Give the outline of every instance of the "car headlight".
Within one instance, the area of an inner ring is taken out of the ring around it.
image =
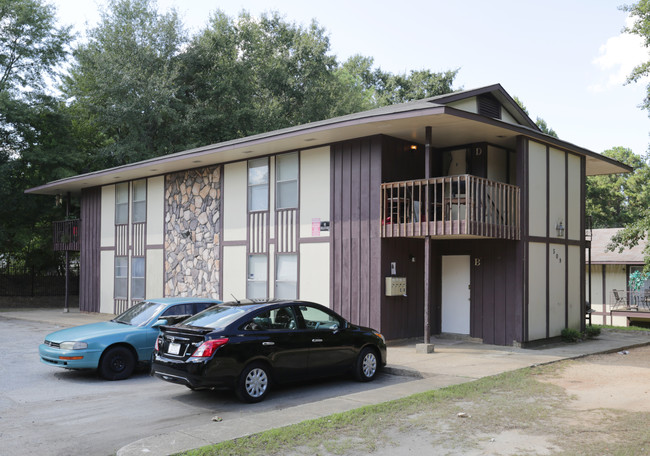
[[[383,335],[382,334],[378,332],[374,332],[374,335],[378,337],[385,343],[385,339]]]
[[[89,345],[85,342],[76,341],[76,342],[71,341],[69,342],[64,342],[60,343],[60,348],[66,350],[77,350],[86,349]]]

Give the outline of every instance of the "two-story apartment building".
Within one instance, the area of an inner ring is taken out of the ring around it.
[[[80,239],[81,261],[80,309],[88,312],[118,312],[147,297],[189,295],[231,298],[297,298],[326,304],[353,322],[378,328],[389,340],[442,333],[463,334],[493,344],[509,345],[556,337],[565,327],[580,328],[584,325],[585,279],[585,176],[629,171],[628,166],[542,133],[499,84],[482,88],[372,110],[198,148],[141,162],[51,182],[27,192],[45,194],[79,194],[81,198]]]

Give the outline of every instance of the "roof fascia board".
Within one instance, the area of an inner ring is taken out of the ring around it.
[[[332,122],[305,124],[303,128],[293,127],[253,136],[179,152],[143,161],[70,177],[47,183],[43,185],[25,190],[25,193],[37,193],[64,184],[79,182],[94,178],[104,177],[121,172],[134,170],[160,164],[183,160],[190,156],[194,158],[200,158],[204,156],[236,149],[244,149],[271,142],[281,139],[289,139],[293,137],[314,134],[339,128],[347,128],[370,123],[378,120],[383,121],[444,114],[446,107],[438,105],[421,105],[414,105],[413,109],[394,112],[378,112],[365,117],[358,117],[350,118],[346,116]],[[321,144],[321,146],[333,143],[333,141]],[[314,144],[308,148],[319,147]],[[346,140],[352,138],[343,138],[340,140]]]

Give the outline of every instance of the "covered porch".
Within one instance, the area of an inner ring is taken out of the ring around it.
[[[381,186],[381,236],[385,238],[399,237],[446,236],[470,238],[483,238],[519,240],[521,235],[520,204],[520,189],[516,186],[471,175],[470,174],[384,183]]]

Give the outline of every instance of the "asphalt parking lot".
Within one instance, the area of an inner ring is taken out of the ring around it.
[[[255,414],[286,409],[307,403],[415,380],[411,377],[381,374],[375,382],[362,384],[345,377],[330,380],[275,389],[266,401],[258,404],[242,404],[230,392],[192,391],[183,387],[158,380],[148,375],[148,369],[140,369],[131,379],[114,382],[102,380],[96,373],[71,371],[41,364],[38,355],[38,346],[47,334],[62,327],[57,325],[3,318],[0,314],[0,379],[0,455],[111,455],[125,445],[146,437],[210,424],[213,417],[218,416],[225,422],[235,418],[252,418]]]

